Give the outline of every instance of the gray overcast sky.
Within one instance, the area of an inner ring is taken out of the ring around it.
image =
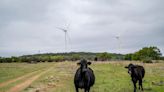
[[[78,51],[99,52],[124,53],[129,53],[134,52],[146,46],[157,46],[164,53],[164,18],[164,0],[0,0],[0,56],[17,56],[27,54],[34,54],[40,52],[40,53],[59,52],[65,52],[64,43],[64,32],[63,32],[55,27],[68,28],[69,37],[68,42],[67,51]],[[116,35],[120,37],[120,42],[116,39]]]

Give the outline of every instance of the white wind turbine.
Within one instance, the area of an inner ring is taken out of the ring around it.
[[[64,32],[65,38],[65,52],[67,52],[67,44],[69,39],[70,41],[70,38],[68,32],[68,27],[70,26],[67,26],[66,30],[65,28],[55,27],[58,29]],[[68,38],[68,39],[67,40],[67,38]]]
[[[118,44],[117,49],[118,49],[117,53],[120,54],[121,54],[121,51],[122,53],[125,45],[124,43],[126,39],[124,38],[127,34],[125,36],[125,32],[126,34],[128,30],[120,30],[119,33],[114,36],[114,37],[117,41],[117,46]],[[119,59],[121,59],[120,56]]]

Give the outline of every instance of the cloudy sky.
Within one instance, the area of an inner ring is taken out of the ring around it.
[[[56,52],[84,51],[87,52],[100,52],[123,53],[131,53],[136,51],[146,46],[157,46],[164,54],[164,0],[0,0],[0,56],[16,56],[28,54]],[[67,41],[67,49],[65,50],[64,32],[57,28],[63,28],[68,30]],[[116,39],[117,36],[120,39]]]

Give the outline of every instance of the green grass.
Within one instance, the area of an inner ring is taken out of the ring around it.
[[[0,87],[0,91],[6,92],[4,91],[6,91],[12,87],[18,84],[23,82],[27,79],[40,72],[42,72],[42,70],[44,70],[48,67],[53,66],[49,63],[43,63],[35,64],[19,63],[1,63],[0,66],[0,83],[5,83],[5,81],[9,81],[25,75],[29,73],[33,73],[29,75],[31,76],[27,76],[23,78],[20,80],[18,80],[2,87]],[[35,71],[37,72],[34,72]]]
[[[23,71],[27,71],[21,74],[23,74],[36,70],[40,68],[46,68],[51,66],[54,65],[53,69],[40,77],[35,81],[28,87],[24,90],[21,92],[34,92],[37,90],[39,90],[45,92],[75,92],[73,81],[74,75],[76,71],[76,69],[80,66],[77,66],[76,62],[58,62],[56,63],[52,63],[32,64],[27,65],[27,67],[25,68],[23,68],[22,63],[15,63],[14,66],[20,67],[13,70],[11,71],[15,71],[18,72],[16,76],[21,75],[20,73]],[[131,79],[128,73],[127,74],[127,69],[124,68],[124,66],[129,64],[131,62],[107,62],[103,63],[98,62],[94,63],[90,66],[94,71],[96,77],[96,81],[94,86],[91,88],[91,92],[133,92],[133,85],[131,81]],[[164,84],[160,85],[156,85],[158,83],[161,81],[163,81],[164,83],[164,63],[144,64],[136,62],[134,62],[132,63],[139,64],[140,64],[144,66],[146,71],[146,74],[143,80],[143,82],[144,92],[163,92],[164,88]],[[6,67],[10,67],[14,65],[7,64],[9,65],[5,65]],[[6,71],[9,71],[10,69],[11,68],[6,68]],[[0,67],[0,73],[2,72],[1,69],[3,67]],[[0,81],[2,81],[2,79],[0,76]],[[138,90],[137,90],[137,92],[142,92]],[[9,72],[10,76],[12,73]],[[157,83],[155,85],[153,83]],[[83,92],[82,90],[79,92]],[[4,69],[3,72],[5,71]]]
[[[8,80],[18,77],[31,72],[46,68],[47,67],[51,65],[48,63],[41,63],[35,64],[21,63],[0,63],[0,83],[1,83]]]

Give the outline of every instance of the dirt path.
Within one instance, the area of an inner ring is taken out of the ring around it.
[[[31,77],[27,79],[23,82],[13,87],[6,92],[19,92],[27,87],[34,81],[39,78],[39,77],[52,69],[52,68],[49,69],[44,71]]]
[[[29,73],[25,75],[18,77],[14,79],[12,79],[8,81],[6,81],[2,83],[0,83],[0,88],[1,88],[8,85],[9,84],[10,84],[17,81],[21,80],[34,74],[39,71],[35,71],[30,73]]]

